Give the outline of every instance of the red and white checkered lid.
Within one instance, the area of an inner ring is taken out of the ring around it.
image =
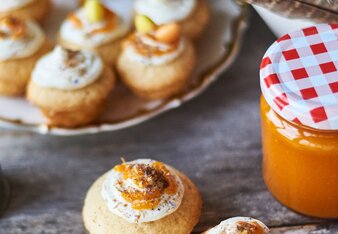
[[[303,29],[283,36],[276,41],[267,51],[262,61],[260,69],[260,82],[263,95],[272,109],[285,119],[291,122],[322,130],[338,130],[338,24],[321,24],[315,26]]]

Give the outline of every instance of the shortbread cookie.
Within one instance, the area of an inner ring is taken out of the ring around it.
[[[162,99],[171,97],[182,92],[188,83],[195,63],[195,52],[192,43],[188,40],[181,36],[179,32],[180,28],[177,24],[168,24],[152,30],[150,26],[145,26],[151,30],[145,33],[139,31],[144,31],[142,28],[126,41],[117,62],[117,69],[123,82],[138,96],[145,99]]]
[[[48,119],[50,125],[61,127],[76,127],[87,124],[95,120],[101,112],[110,92],[113,88],[115,84],[115,77],[111,69],[106,66],[97,55],[89,51],[71,51],[58,46],[53,52],[45,56],[38,62],[36,67],[32,74],[32,79],[28,87],[27,98],[35,105],[40,108],[43,113]]]
[[[126,20],[104,6],[97,0],[87,0],[83,7],[69,15],[62,25],[59,34],[59,43],[63,46],[72,50],[85,49],[90,49],[96,51],[108,65],[114,65],[120,49],[121,40],[128,34],[131,26]]]
[[[0,95],[15,96],[23,95],[26,89],[26,86],[30,78],[31,73],[37,60],[43,55],[50,51],[52,47],[51,43],[48,42],[41,28],[34,22],[30,20],[23,20],[12,17],[5,17],[0,20],[0,91]]]
[[[202,203],[200,195],[196,187],[190,179],[173,168],[159,162],[147,159],[143,159],[119,165],[109,172],[100,177],[90,188],[86,197],[83,212],[83,218],[86,229],[93,234],[112,234],[116,233],[123,234],[189,234],[197,223],[200,216]],[[143,194],[141,200],[137,198],[139,193]]]

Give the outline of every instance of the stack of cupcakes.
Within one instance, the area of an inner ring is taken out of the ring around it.
[[[78,10],[71,12],[61,25],[57,40],[58,44],[54,50],[40,27],[34,20],[41,22],[48,13],[51,5],[49,0],[6,0],[0,4],[0,81],[0,95],[15,96],[25,95],[30,102],[39,108],[49,121],[49,125],[68,128],[77,127],[91,123],[96,120],[104,108],[109,95],[116,85],[114,70],[118,71],[118,76],[125,85],[138,97],[149,100],[169,98],[182,92],[189,82],[195,63],[195,51],[192,41],[200,36],[209,21],[210,12],[205,0],[181,0],[177,1],[163,0],[138,0],[134,1],[135,23],[135,28],[128,21],[106,6],[98,0],[90,0],[82,1]]]

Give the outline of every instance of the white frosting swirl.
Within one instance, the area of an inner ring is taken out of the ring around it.
[[[73,90],[82,88],[92,83],[99,78],[103,70],[103,63],[98,55],[90,51],[78,51],[76,52],[65,49],[61,47],[56,47],[54,51],[44,56],[38,61],[32,74],[32,80],[41,87],[65,90]]]
[[[163,55],[145,55],[138,53],[138,52],[133,45],[134,44],[129,44],[126,48],[126,53],[129,59],[133,61],[137,61],[146,65],[160,65],[168,63],[180,56],[181,54],[184,50],[186,46],[186,42],[184,38],[181,38],[179,42],[178,47],[174,50],[170,52],[162,54]],[[170,45],[156,41],[146,36],[142,36],[138,35],[139,39],[145,44],[163,51],[167,51],[170,49],[171,45]]]
[[[94,48],[104,44],[108,43],[124,36],[129,32],[131,25],[123,20],[121,17],[117,17],[116,22],[114,29],[109,31],[97,33],[92,33],[93,31],[101,29],[106,26],[106,21],[91,23],[86,16],[85,8],[81,8],[73,14],[81,21],[83,27],[76,27],[69,19],[65,20],[61,26],[60,33],[61,38],[69,42],[89,48]]]
[[[193,11],[197,3],[196,0],[136,0],[134,6],[136,13],[147,16],[154,22],[158,25],[164,24],[168,23],[181,21],[187,18]]]
[[[41,28],[34,22],[29,20],[21,23],[25,24],[26,30],[25,34],[21,37],[17,38],[13,38],[12,33],[9,27],[4,24],[0,24],[0,32],[5,35],[0,39],[0,61],[4,61],[13,59],[17,59],[29,57],[38,51],[41,47],[45,41],[45,36]]]
[[[154,221],[162,218],[176,211],[181,204],[184,193],[184,186],[179,176],[175,174],[174,170],[170,166],[164,165],[170,172],[174,177],[177,187],[177,191],[174,195],[162,194],[160,198],[160,202],[156,208],[150,209],[136,210],[132,208],[132,204],[125,200],[122,196],[121,192],[129,188],[140,190],[140,189],[132,180],[123,178],[123,173],[117,171],[113,169],[108,174],[102,188],[102,196],[106,202],[108,207],[111,212],[123,218],[131,223],[141,223]],[[126,164],[141,164],[150,165],[157,161],[147,159],[139,159]]]
[[[226,220],[220,223],[220,224],[213,228],[205,232],[204,234],[240,234],[242,233],[240,229],[238,228],[239,226],[238,222],[242,222],[251,223],[255,222],[257,224],[261,227],[264,233],[264,234],[268,234],[270,233],[269,229],[265,224],[258,220],[248,217],[235,217]]]
[[[1,0],[0,3],[0,12],[4,12],[18,9],[23,7],[35,1],[36,0]]]

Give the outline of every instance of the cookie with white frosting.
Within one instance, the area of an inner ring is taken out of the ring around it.
[[[117,61],[117,69],[123,82],[138,96],[145,99],[165,99],[180,93],[185,88],[189,81],[195,62],[195,51],[191,42],[181,34],[181,25],[173,23],[158,26],[142,15],[137,15],[135,19],[135,23],[137,31],[133,34],[124,42],[122,50]]]
[[[206,0],[135,0],[134,9],[137,14],[146,16],[151,20],[157,25],[162,25],[170,23],[179,23],[182,28],[183,35],[191,39],[195,39],[199,37],[202,33],[206,27],[209,21],[210,15],[210,11],[208,6]]]
[[[1,0],[0,5],[0,18],[4,17],[5,16],[10,16],[17,17],[23,19],[32,19],[41,22],[46,18],[51,9],[51,1],[49,0]]]
[[[107,64],[112,65],[114,64],[118,53],[119,52],[121,40],[126,36],[130,30],[131,26],[125,19],[106,7],[98,0],[87,0],[81,8],[76,11],[69,14],[62,24],[60,29],[59,38],[59,43],[65,47],[72,49],[90,49],[96,51],[103,59]]]
[[[85,226],[89,233],[101,234],[112,233],[127,234],[142,233],[153,234],[161,233],[165,234],[169,233],[186,234],[190,233],[198,221],[200,216],[202,203],[200,195],[195,185],[184,175],[173,168],[160,162],[149,159],[141,159],[130,162],[125,162],[116,166],[111,170],[96,180],[89,190],[86,197],[83,210],[83,218]]]
[[[31,20],[25,20],[9,16],[0,18],[0,95],[16,96],[24,94],[28,80],[29,80],[31,73],[37,60],[51,49],[50,43],[48,42],[44,33],[38,24]]]
[[[209,230],[203,233],[204,234],[270,234],[270,230],[269,229],[265,224],[260,221],[259,220],[248,217],[234,217],[221,222],[220,224]]]
[[[31,102],[38,107],[48,119],[51,126],[66,127],[76,127],[87,124],[95,120],[102,110],[110,92],[115,87],[115,77],[110,68],[106,66],[99,56],[95,53],[88,50],[74,51],[58,46],[50,53],[42,57],[37,63],[32,73],[31,81],[28,86],[27,97]]]

